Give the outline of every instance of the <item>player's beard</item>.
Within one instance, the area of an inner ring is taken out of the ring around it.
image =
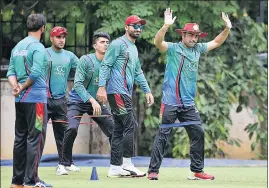
[[[60,44],[56,46],[55,44],[55,49],[56,47],[59,51],[60,50],[64,48],[64,44],[62,45],[61,46]]]
[[[130,32],[129,35],[131,38],[136,39],[140,37],[141,33],[134,34],[136,33],[134,32]]]
[[[194,47],[195,46],[197,42],[193,41],[189,42],[187,46],[190,48]]]

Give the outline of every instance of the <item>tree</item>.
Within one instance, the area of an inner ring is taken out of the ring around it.
[[[182,27],[187,22],[196,22],[200,24],[200,28],[210,33],[206,40],[200,40],[204,42],[212,39],[225,28],[220,16],[221,11],[229,14],[234,26],[227,41],[219,48],[205,55],[200,59],[198,84],[197,88],[198,94],[195,102],[200,112],[202,121],[205,126],[206,134],[205,155],[208,157],[225,156],[225,153],[215,144],[220,140],[232,144],[240,145],[240,140],[228,138],[231,121],[229,116],[232,105],[238,104],[238,113],[244,107],[250,107],[249,100],[252,96],[257,104],[251,109],[258,118],[258,122],[247,126],[245,130],[249,132],[250,139],[256,134],[256,140],[252,145],[253,150],[257,144],[261,144],[262,157],[267,156],[266,146],[267,138],[267,71],[257,54],[267,52],[267,25],[256,23],[254,14],[258,10],[246,9],[247,5],[241,1],[151,1],[103,1],[83,0],[79,1],[69,1],[64,3],[54,2],[46,3],[45,9],[48,16],[56,15],[58,19],[66,19],[74,24],[69,25],[71,31],[77,21],[84,22],[78,29],[80,38],[79,43],[85,42],[85,36],[88,40],[89,50],[91,50],[91,35],[98,30],[108,32],[114,39],[124,34],[124,19],[131,14],[136,14],[148,21],[141,38],[136,43],[144,72],[155,97],[155,104],[150,108],[146,108],[143,94],[139,88],[135,87],[133,101],[139,123],[138,138],[138,155],[149,155],[158,124],[159,109],[162,93],[162,87],[165,64],[165,54],[161,54],[153,44],[153,38],[163,24],[163,13],[168,4],[177,16],[175,24],[165,36],[165,40],[175,42],[179,40],[179,36],[173,29]],[[180,157],[188,157],[188,139],[183,129],[176,129],[168,149],[167,156]],[[252,18],[247,15],[250,10]],[[253,6],[255,2],[247,3]],[[76,52],[81,55],[81,51]]]
[[[185,22],[198,22],[203,29],[209,32],[209,38],[213,39],[223,28],[223,23],[220,18],[221,10],[233,16],[234,27],[228,40],[221,48],[215,50],[201,59],[199,72],[198,89],[199,94],[196,100],[196,104],[201,113],[201,117],[205,125],[206,133],[206,147],[205,154],[209,157],[222,156],[226,155],[216,145],[216,140],[222,140],[232,144],[240,145],[240,140],[232,139],[228,140],[229,130],[231,123],[229,116],[232,103],[239,103],[239,109],[243,106],[248,106],[249,97],[254,95],[259,105],[265,102],[267,94],[267,87],[262,87],[257,83],[262,83],[266,86],[266,81],[267,69],[262,68],[262,63],[257,56],[258,53],[267,51],[266,45],[265,26],[256,23],[243,12],[235,1],[223,2],[225,1],[214,2],[214,7],[211,2],[199,1],[193,1],[187,2],[171,2],[170,5],[178,19],[176,20],[175,27],[182,27]],[[143,65],[143,70],[145,71],[156,99],[156,104],[150,109],[145,110],[144,106],[141,99],[138,108],[138,113],[139,121],[144,120],[144,125],[141,126],[142,137],[140,141],[140,146],[146,145],[150,149],[152,141],[151,137],[156,133],[151,129],[155,130],[157,125],[158,110],[160,105],[161,89],[165,59],[164,54],[160,54],[152,44],[154,36],[163,23],[163,12],[167,5],[162,2],[126,2],[117,2],[111,1],[106,4],[101,5],[95,14],[98,18],[103,20],[100,30],[108,32],[114,36],[118,36],[123,33],[123,24],[124,20],[130,13],[139,15],[147,20],[147,25],[145,30],[142,35],[142,40],[138,40],[137,44]],[[188,143],[187,135],[182,133],[182,129],[175,130],[172,147],[172,156],[177,157],[188,157]],[[265,120],[265,110],[257,108],[252,111],[260,116],[259,121],[254,125],[257,127]],[[179,38],[176,33],[171,31],[166,34],[166,41],[177,41]],[[258,142],[265,142],[264,138],[267,133],[263,132],[262,135],[257,134]],[[139,151],[143,154],[149,154],[149,149],[147,151]],[[138,87],[135,91],[142,95]],[[259,93],[252,93],[258,89]],[[259,133],[258,128],[255,132]],[[250,137],[253,133],[253,128]]]

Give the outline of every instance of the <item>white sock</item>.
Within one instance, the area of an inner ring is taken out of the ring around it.
[[[121,168],[121,166],[118,166],[110,164],[110,168],[114,169],[112,170],[117,170]]]
[[[131,158],[124,158],[123,156],[123,165],[131,165],[132,163],[132,162]]]

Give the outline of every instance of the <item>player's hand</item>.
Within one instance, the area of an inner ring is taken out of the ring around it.
[[[97,101],[93,98],[92,97],[89,101],[91,102],[93,109],[93,115],[100,116],[102,111],[101,108],[101,107]]]
[[[152,94],[150,93],[146,93],[146,98],[148,107],[152,105],[154,102],[154,98]]]
[[[98,89],[96,97],[99,102],[104,103],[107,101],[107,95],[105,87],[99,87],[99,89]]]
[[[231,21],[230,20],[228,16],[228,15],[223,12],[222,13],[222,18],[225,23],[225,25],[227,29],[231,29],[232,27]]]
[[[172,18],[172,16],[173,10],[172,10],[169,8],[167,8],[164,13],[164,21],[165,25],[170,26],[173,24],[176,18],[177,17]]]
[[[18,83],[17,85],[13,87],[13,89],[12,93],[15,97],[19,97],[20,93],[21,95],[22,89],[22,84]]]

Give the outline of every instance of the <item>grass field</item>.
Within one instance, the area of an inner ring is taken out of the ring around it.
[[[205,168],[206,172],[213,174],[217,178],[213,181],[191,181],[186,179],[189,169],[187,168],[161,168],[158,181],[149,181],[146,177],[142,178],[107,178],[106,176],[108,168],[102,167],[97,167],[99,179],[98,181],[89,181],[92,168],[90,167],[82,167],[80,172],[73,172],[66,176],[55,176],[55,167],[39,167],[39,175],[41,179],[51,184],[56,188],[83,188],[87,187],[92,188],[159,188],[263,188],[267,187],[267,167],[223,167]],[[9,188],[12,175],[12,167],[1,167],[1,188]],[[146,170],[146,168],[139,168],[142,170]]]

